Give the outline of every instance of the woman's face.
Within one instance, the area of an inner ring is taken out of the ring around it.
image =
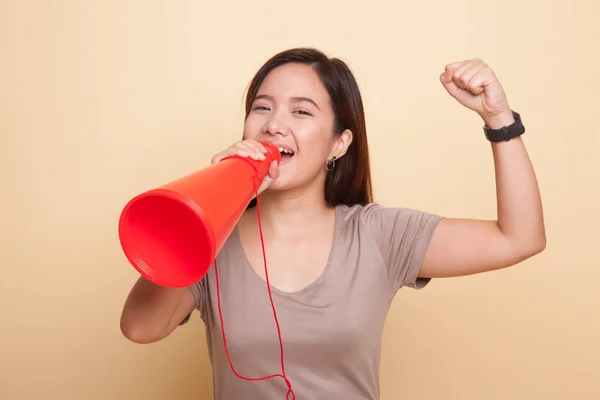
[[[244,126],[244,138],[273,143],[283,149],[279,178],[271,185],[270,189],[283,190],[313,184],[320,177],[324,179],[326,172],[326,162],[334,155],[340,157],[344,146],[343,139],[334,133],[334,115],[329,96],[319,77],[312,67],[301,64],[286,64],[271,71],[260,86]]]

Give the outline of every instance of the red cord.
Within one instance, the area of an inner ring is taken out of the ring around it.
[[[265,247],[260,217],[260,203],[259,203],[257,186],[255,181],[255,194],[259,229],[262,247],[265,273],[267,287],[279,338],[282,374],[273,374],[268,376],[256,378],[244,377],[237,372],[234,367],[228,351],[223,318],[221,307],[220,289],[219,282],[218,268],[216,258],[215,261],[215,267],[216,283],[218,302],[218,307],[221,324],[222,335],[226,354],[231,368],[234,374],[239,378],[251,381],[258,381],[278,377],[283,378],[288,388],[286,395],[286,400],[291,400],[295,400],[295,394],[292,389],[290,381],[288,380],[285,372],[284,353],[280,328],[272,296],[268,273],[267,267]]]

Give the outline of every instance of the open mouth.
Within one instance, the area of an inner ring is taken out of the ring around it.
[[[283,163],[289,161],[295,154],[293,150],[279,146],[278,148],[280,152],[281,156],[281,163]]]

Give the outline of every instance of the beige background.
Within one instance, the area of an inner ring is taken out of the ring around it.
[[[154,1],[5,1],[0,2],[0,112],[1,156],[0,399],[105,400],[210,399],[211,381],[202,325],[196,313],[192,322],[161,343],[142,347],[126,341],[119,332],[119,317],[124,298],[137,276],[119,248],[116,226],[120,209],[132,195],[208,165],[211,156],[241,136],[243,91],[259,65],[280,49],[305,45],[318,47],[349,62],[362,88],[367,111],[376,199],[386,205],[415,207],[452,216],[495,218],[495,197],[491,154],[478,118],[449,97],[437,79],[447,62],[480,56],[492,66],[506,88],[512,107],[521,112],[528,131],[525,138],[542,187],[549,245],[543,254],[513,269],[465,278],[436,281],[424,291],[402,291],[393,306],[385,332],[381,380],[383,399],[600,399],[600,257],[599,252],[600,152],[600,81],[598,48],[600,7],[596,1],[468,1],[367,2],[327,1],[280,2]]]

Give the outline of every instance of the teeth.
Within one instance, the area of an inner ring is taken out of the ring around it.
[[[290,150],[280,147],[278,147],[278,149],[281,153],[285,153],[288,154],[293,155],[293,152]]]

